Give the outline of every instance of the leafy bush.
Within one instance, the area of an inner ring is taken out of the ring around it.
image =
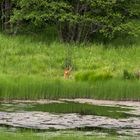
[[[119,0],[81,0],[57,0],[59,1],[53,0],[29,0],[31,1],[25,0],[12,0],[13,4],[8,4],[13,6],[13,14],[8,15],[12,15],[10,21],[15,24],[20,20],[23,25],[23,20],[26,24],[30,23],[31,28],[36,27],[40,28],[44,28],[49,25],[56,26],[60,38],[65,42],[84,42],[89,41],[95,36],[99,34],[99,36],[103,36],[103,39],[109,39],[115,38],[115,35],[126,34],[133,35],[131,36],[136,36],[140,29],[135,19],[139,19],[140,14],[139,10],[140,4],[140,0],[123,0],[119,1]]]
[[[128,70],[124,70],[123,75],[124,80],[125,79],[132,80],[139,80],[140,78],[140,72],[139,71],[135,72],[129,72]]]
[[[93,71],[90,71],[86,72],[81,72],[76,74],[75,76],[75,80],[78,81],[87,81],[92,82],[97,81],[108,80],[112,78],[112,74],[108,72],[101,73],[97,73]]]
[[[123,74],[123,78],[126,79],[131,80],[132,79],[136,79],[136,78],[135,74],[132,73],[127,70],[124,70]]]

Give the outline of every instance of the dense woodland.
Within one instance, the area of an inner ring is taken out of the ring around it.
[[[95,38],[99,39],[110,40],[116,37],[121,36],[126,36],[126,35],[135,37],[139,34],[140,30],[140,0],[56,0],[0,0],[1,8],[1,25],[2,31],[11,34],[16,34],[28,31],[36,32],[44,30],[51,27],[55,28],[57,32],[60,39],[65,42],[84,42],[92,40]]]

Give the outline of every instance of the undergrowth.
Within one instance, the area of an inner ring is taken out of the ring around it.
[[[97,43],[89,44],[69,44],[62,43],[57,40],[51,41],[48,40],[42,41],[44,37],[40,36],[19,35],[15,36],[8,36],[0,34],[0,96],[1,99],[34,99],[47,98],[51,99],[62,98],[92,98],[99,99],[122,100],[140,100],[140,84],[139,80],[123,80],[124,69],[134,72],[139,71],[140,67],[139,58],[140,49],[139,44],[131,44],[131,46],[123,46],[115,47],[111,44],[105,45]],[[66,65],[66,62],[69,58],[72,66],[72,71],[70,75],[70,79],[64,80],[63,75],[64,69]]]
[[[73,80],[55,79],[50,79],[32,76],[25,76],[14,78],[16,77],[1,76],[0,79],[0,99],[49,99],[70,98],[91,98],[98,99],[119,100],[135,100],[139,101],[140,99],[140,81],[136,80],[130,81],[132,80],[127,80],[113,79],[106,81],[102,80],[104,81],[90,82],[91,83],[85,82],[78,82]]]

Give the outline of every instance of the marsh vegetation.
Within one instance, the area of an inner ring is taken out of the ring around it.
[[[9,102],[1,102],[0,107],[0,122],[1,126],[3,126],[0,130],[0,138],[8,139],[8,135],[13,139],[19,139],[17,138],[24,139],[22,138],[32,139],[32,138],[40,140],[41,139],[46,140],[51,139],[49,140],[70,139],[76,139],[76,137],[79,137],[79,140],[88,139],[86,140],[93,139],[102,139],[106,140],[111,139],[121,139],[119,138],[128,139],[134,139],[139,137],[139,115],[139,111],[137,111],[138,107],[137,106],[134,110],[134,106],[114,105],[116,106],[102,105],[95,105],[84,103],[73,102],[67,101],[62,101],[62,100],[58,103],[49,102],[46,104],[42,102],[38,104],[29,102],[24,103],[16,102],[11,103]],[[136,114],[133,112],[135,110]]]
[[[122,138],[125,140],[134,140],[135,137],[123,136],[109,135],[103,132],[101,133],[97,131],[93,132],[87,131],[88,132],[72,131],[64,131],[48,132],[40,132],[29,130],[24,130],[16,129],[13,131],[12,129],[8,128],[0,128],[0,139],[4,140],[8,140],[10,136],[10,139],[13,140],[19,140],[17,139],[24,140],[56,140],[88,140],[114,140]]]
[[[43,36],[38,37],[32,36],[24,36],[8,37],[1,34],[0,37],[1,41],[0,50],[0,99],[8,99],[12,98],[19,99],[35,99],[48,98],[52,99],[63,98],[93,98],[98,99],[121,100],[140,100],[140,87],[139,85],[140,83],[138,79],[124,79],[124,70],[128,70],[128,71],[133,73],[139,70],[139,54],[140,50],[138,46],[139,44],[131,46],[127,48],[121,46],[117,48],[100,44],[88,44],[86,47],[81,45],[77,46],[73,44],[71,46],[55,41],[52,43],[47,44],[42,41]],[[65,65],[65,61],[67,57],[67,52],[70,47],[71,57],[73,68],[69,79],[65,80],[63,77],[63,73]]]
[[[87,100],[90,99],[109,100],[120,101],[140,101],[140,40],[140,1],[138,0],[63,0],[29,0],[0,0],[0,91],[0,124],[5,127],[0,129],[0,139],[5,140],[21,140],[25,139],[30,140],[92,140],[101,139],[105,140],[122,139],[136,139],[131,134],[139,137],[140,121],[139,119],[140,115],[138,102],[133,102],[138,105],[120,106],[116,104],[112,106],[87,103],[73,102],[78,98]],[[37,103],[41,99],[47,100],[52,103],[47,104]],[[13,127],[31,128],[36,130],[23,131],[23,129],[18,129]],[[56,132],[52,129],[50,133],[45,130],[49,128],[61,129]],[[61,131],[62,127],[63,129],[70,128],[75,130],[66,132]],[[46,131],[44,132],[37,132],[38,128]],[[25,102],[30,100],[30,103],[22,103],[23,99]],[[12,126],[13,128],[6,129],[6,127]],[[18,99],[18,103],[12,102]],[[87,128],[91,132],[85,132]],[[51,136],[58,133],[59,135]],[[50,100],[56,100],[52,102]]]
[[[0,106],[0,111],[4,112],[4,111],[8,112],[27,111],[35,111],[46,112],[62,114],[75,113],[77,113],[81,115],[89,115],[104,116],[117,119],[122,118],[135,117],[139,117],[138,115],[134,115],[127,113],[132,109],[126,108],[117,107],[107,106],[101,106],[86,104],[77,103],[73,102],[62,102],[64,103],[59,103],[41,104],[22,104],[14,103],[16,104],[1,103]]]

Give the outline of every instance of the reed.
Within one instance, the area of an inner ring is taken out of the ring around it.
[[[42,77],[36,76],[27,76],[27,75],[16,77],[7,76],[3,75],[5,76],[0,76],[0,99],[50,99],[69,98],[71,99],[76,98],[85,98],[111,100],[132,100],[139,101],[140,99],[140,81],[136,80],[132,81],[119,79],[114,79],[106,81],[100,81],[91,83],[85,82],[78,82],[73,80],[53,79],[47,79]]]

